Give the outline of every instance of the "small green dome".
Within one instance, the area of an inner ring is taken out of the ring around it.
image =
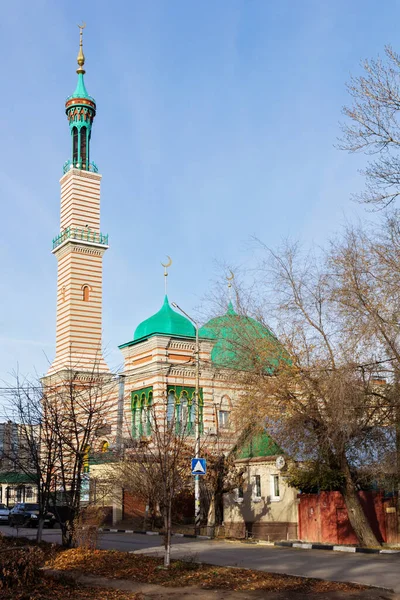
[[[155,314],[138,325],[134,333],[134,341],[157,334],[181,337],[195,337],[195,327],[187,318],[173,310],[170,305],[166,295],[164,301],[162,308]]]
[[[268,350],[268,362],[271,369],[277,365],[282,356],[282,347],[272,332],[256,320],[246,316],[238,315],[230,301],[226,314],[212,319],[200,328],[198,335],[202,338],[217,340],[211,352],[211,359],[213,364],[220,367],[231,368],[250,369],[252,365],[248,364],[250,359],[249,354],[246,350],[246,346],[251,347],[257,342]]]

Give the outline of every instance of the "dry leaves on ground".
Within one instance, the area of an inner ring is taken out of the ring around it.
[[[22,589],[0,590],[0,600],[139,600],[143,597],[141,595],[117,590],[85,587],[69,581],[57,581],[47,578],[41,578],[38,582]]]
[[[72,571],[95,575],[99,575],[113,579],[125,579],[138,582],[157,584],[176,587],[193,586],[210,589],[243,590],[291,591],[307,593],[322,593],[332,591],[352,591],[362,589],[362,586],[274,574],[244,569],[198,564],[193,561],[173,561],[169,570],[162,569],[162,559],[116,551],[72,549],[58,554],[48,565],[52,568],[63,571]]]

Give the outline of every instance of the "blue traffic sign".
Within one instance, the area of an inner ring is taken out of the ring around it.
[[[191,461],[191,469],[192,475],[205,475],[206,473],[206,459],[202,458],[193,458]]]

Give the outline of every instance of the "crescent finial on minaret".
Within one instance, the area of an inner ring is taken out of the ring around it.
[[[80,43],[79,50],[77,58],[77,61],[79,66],[77,70],[78,75],[79,74],[85,74],[85,69],[84,71],[83,66],[85,62],[85,57],[83,51],[83,30],[86,26],[86,25],[83,21],[82,25],[78,25],[78,26],[80,30]]]

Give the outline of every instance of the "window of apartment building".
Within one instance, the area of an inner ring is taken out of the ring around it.
[[[243,488],[244,487],[240,486],[234,490],[234,501],[238,503],[242,503],[244,498],[244,493]]]
[[[253,495],[253,499],[256,500],[260,500],[261,498],[261,476],[257,474],[254,476]]]
[[[280,490],[280,488],[279,475],[271,475],[270,478],[271,496],[271,500],[273,501],[277,501],[281,499]]]
[[[33,491],[32,487],[27,487],[26,490],[26,499],[29,500],[33,498]]]

